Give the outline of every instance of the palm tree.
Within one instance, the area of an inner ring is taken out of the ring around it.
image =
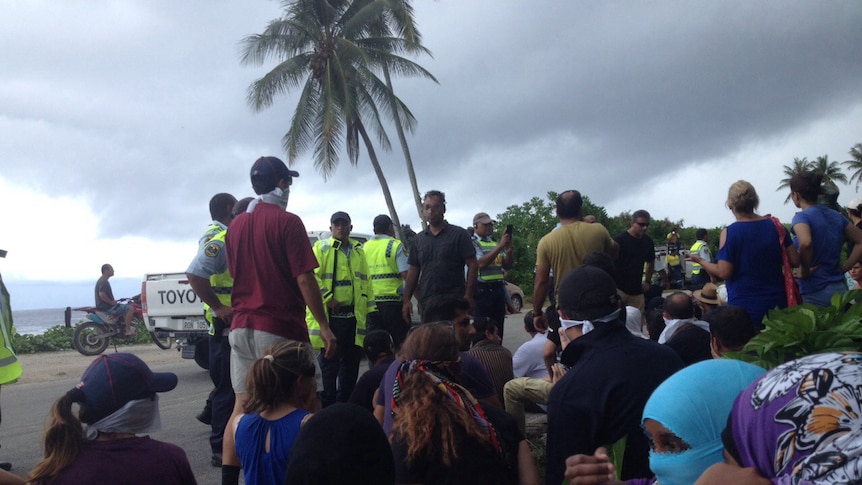
[[[405,39],[408,52],[431,55],[430,51],[421,45],[421,36],[416,25],[410,0],[390,0],[390,6],[391,17],[389,23],[396,32]],[[416,208],[423,229],[427,229],[427,224],[422,209],[422,204],[412,159],[400,119],[402,117],[394,108],[392,114],[404,156]],[[383,72],[386,84],[394,97],[394,91],[388,66],[384,65]],[[437,81],[433,76],[429,76],[436,83]],[[392,107],[397,105],[393,102]]]
[[[812,168],[812,163],[805,157],[801,158],[794,157],[793,164],[789,166],[787,165],[783,166],[783,172],[786,177],[780,181],[780,185],[778,186],[777,191],[780,191],[784,189],[789,189],[790,185],[790,181],[793,176],[799,173],[813,169]],[[784,202],[785,204],[790,201],[790,195],[789,192]]]
[[[853,172],[849,180],[851,184],[855,178],[857,191],[859,185],[862,180],[862,143],[857,143],[848,152],[852,159],[842,162],[846,167]]]
[[[298,0],[285,3],[285,15],[270,22],[263,33],[246,37],[241,62],[259,65],[270,59],[280,61],[273,69],[249,87],[248,102],[256,112],[272,105],[274,96],[300,88],[300,96],[288,130],[281,142],[291,164],[307,149],[313,148],[315,168],[327,179],[338,166],[340,146],[344,143],[351,164],[357,165],[362,141],[382,189],[385,200],[396,229],[400,233],[401,226],[388,185],[379,163],[369,132],[374,133],[381,148],[389,150],[390,144],[381,120],[379,106],[387,113],[398,112],[403,116],[398,122],[410,128],[416,121],[405,104],[391,92],[377,74],[384,66],[401,75],[416,76],[431,76],[422,67],[397,54],[408,51],[407,42],[401,37],[382,35],[389,4],[382,0]]]
[[[836,182],[841,182],[845,184],[848,182],[847,178],[841,169],[839,162],[828,162],[828,155],[818,156],[812,164],[811,171],[822,174],[822,183],[837,188]]]

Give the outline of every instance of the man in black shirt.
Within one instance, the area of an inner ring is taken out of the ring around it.
[[[650,223],[650,214],[645,210],[638,210],[633,213],[630,228],[616,236],[615,240],[619,246],[619,255],[615,265],[614,279],[620,296],[626,306],[632,306],[638,308],[643,314],[644,308],[644,292],[649,290],[654,269],[655,251],[653,240],[646,234]],[[644,275],[644,264],[648,265]]]
[[[477,263],[475,250],[469,235],[463,228],[448,223],[444,218],[445,210],[445,194],[439,191],[433,190],[425,194],[423,206],[423,214],[430,227],[416,236],[408,256],[409,267],[405,287],[402,310],[402,315],[405,321],[410,321],[412,314],[412,299],[415,291],[421,307],[432,297],[441,297],[464,298],[473,305],[473,293],[477,278]],[[467,265],[466,282],[464,274],[464,266]]]

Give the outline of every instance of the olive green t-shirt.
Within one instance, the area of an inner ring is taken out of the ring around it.
[[[537,247],[537,265],[548,264],[553,271],[555,279],[553,289],[555,297],[561,280],[571,271],[580,266],[587,255],[593,252],[599,252],[610,253],[614,243],[606,228],[602,225],[597,223],[575,222],[560,227],[543,237]]]

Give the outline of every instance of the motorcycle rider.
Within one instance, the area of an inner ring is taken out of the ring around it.
[[[114,275],[114,268],[109,264],[103,264],[101,268],[102,275],[98,280],[95,287],[95,305],[98,310],[105,312],[112,316],[121,316],[124,318],[125,332],[125,337],[132,337],[136,334],[131,328],[132,317],[134,312],[130,305],[117,302],[113,295],[111,286],[108,280]]]

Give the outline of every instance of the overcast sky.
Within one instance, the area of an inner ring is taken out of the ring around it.
[[[550,190],[578,189],[613,214],[643,208],[660,218],[683,219],[688,226],[716,227],[733,221],[724,204],[728,185],[740,178],[753,182],[761,197],[761,209],[789,222],[795,210],[775,188],[793,157],[848,159],[847,151],[862,139],[862,3],[855,1],[690,2],[540,1],[421,1],[415,2],[417,22],[434,57],[416,59],[441,81],[395,79],[395,90],[416,116],[419,126],[409,139],[421,191],[438,188],[447,194],[449,221],[467,227],[478,210],[496,214]],[[184,270],[195,252],[198,237],[209,222],[207,202],[215,192],[252,195],[247,172],[260,155],[284,156],[280,145],[298,98],[280,97],[271,109],[255,114],[244,101],[248,85],[274,66],[250,67],[239,64],[240,40],[281,14],[279,1],[128,0],[121,2],[28,0],[0,4],[0,204],[3,208],[0,248],[10,251],[0,268],[16,309],[92,304],[92,287],[102,263],[112,262],[123,294],[134,291],[144,272]],[[387,209],[365,152],[356,168],[345,159],[328,182],[313,169],[310,153],[293,164],[301,175],[293,187],[289,207],[312,229],[327,229],[330,213],[344,209],[353,216],[355,232],[370,232],[372,218]],[[393,153],[378,152],[402,222],[420,227],[395,132]],[[855,186],[842,187],[841,204],[855,197]]]

